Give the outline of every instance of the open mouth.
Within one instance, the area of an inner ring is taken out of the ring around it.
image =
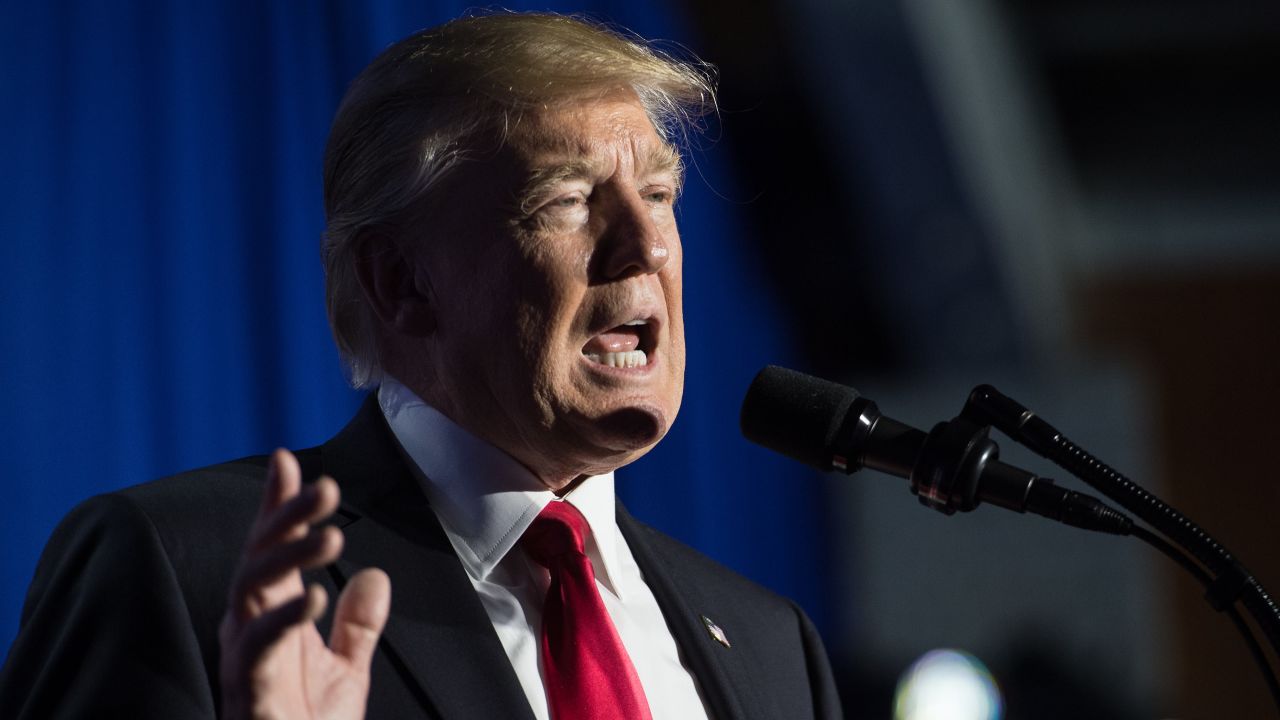
[[[656,346],[656,331],[654,322],[650,320],[638,319],[629,321],[598,334],[591,338],[582,348],[583,355],[592,362],[609,367],[624,368],[636,368],[648,365],[650,356]]]

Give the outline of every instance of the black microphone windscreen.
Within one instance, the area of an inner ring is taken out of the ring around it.
[[[823,470],[831,470],[832,446],[851,405],[860,396],[854,389],[788,369],[772,365],[764,368],[753,381],[744,400],[740,417],[741,431],[748,440]]]

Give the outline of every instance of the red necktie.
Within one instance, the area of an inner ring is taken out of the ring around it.
[[[567,502],[553,501],[547,505],[524,534],[521,543],[528,555],[536,562],[549,570],[551,579],[542,614],[541,652],[544,680],[552,718],[558,720],[651,720],[651,713],[637,674],[597,590],[593,568],[584,551],[587,523],[581,513]]]

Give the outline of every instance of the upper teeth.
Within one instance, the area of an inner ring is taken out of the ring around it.
[[[633,320],[625,323],[624,322],[624,326],[642,326],[648,323],[643,320]]]

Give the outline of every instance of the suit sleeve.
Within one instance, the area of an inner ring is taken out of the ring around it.
[[[170,558],[151,520],[130,499],[115,494],[93,498],[75,509],[55,531],[42,556],[24,605],[21,626],[0,676],[0,719],[112,717],[185,719],[216,717],[214,696],[193,625]]]

